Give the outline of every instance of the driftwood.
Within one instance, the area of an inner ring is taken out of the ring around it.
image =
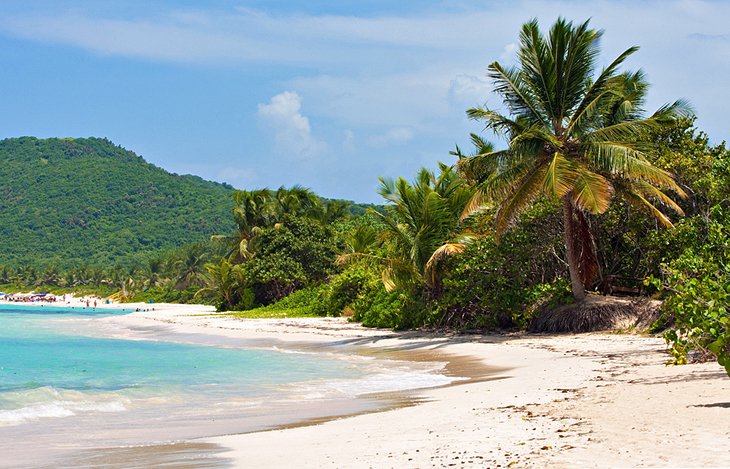
[[[529,326],[530,332],[582,332],[635,329],[643,330],[649,327],[661,314],[659,308],[662,302],[645,298],[631,298],[610,296],[588,295],[585,300],[575,303],[553,307],[544,306],[538,309]]]

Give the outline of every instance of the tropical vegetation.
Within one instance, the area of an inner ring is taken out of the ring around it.
[[[304,187],[240,190],[186,176],[172,175],[144,162],[141,158],[100,139],[13,139],[0,142],[0,152],[9,162],[1,174],[4,192],[0,207],[0,236],[5,248],[0,269],[0,290],[90,291],[130,301],[204,302],[241,317],[347,316],[368,326],[396,328],[443,327],[458,329],[527,329],[548,312],[621,293],[662,299],[662,307],[650,330],[664,335],[675,363],[715,359],[730,372],[730,275],[730,152],[696,128],[689,106],[681,99],[647,115],[644,108],[649,86],[642,72],[621,70],[624,61],[638,50],[632,46],[598,72],[600,31],[559,19],[544,36],[535,20],[523,25],[515,67],[490,64],[488,71],[505,112],[484,106],[468,109],[467,116],[482,123],[490,135],[471,135],[472,151],[457,147],[448,161],[419,171],[414,178],[381,178],[382,207],[321,198]],[[505,137],[505,144],[490,143],[488,136]]]
[[[664,192],[668,190],[680,197],[686,196],[671,174],[653,165],[649,159],[654,147],[650,138],[653,132],[670,126],[689,114],[688,106],[681,101],[664,106],[647,118],[642,115],[647,84],[641,72],[619,72],[619,66],[639,47],[630,47],[596,76],[595,70],[601,32],[589,28],[588,22],[576,26],[560,18],[545,37],[541,34],[536,19],[524,25],[521,32],[517,66],[505,68],[496,61],[489,66],[489,74],[510,115],[506,116],[485,107],[469,109],[469,117],[485,122],[486,128],[508,138],[507,149],[482,152],[464,160],[465,165],[477,165],[482,169],[472,209],[492,202],[497,208],[494,222],[496,235],[501,235],[522,211],[540,196],[551,198],[560,204],[562,210],[564,242],[573,295],[577,301],[585,298],[585,290],[601,275],[589,215],[606,213],[614,195],[654,216],[665,226],[673,226],[670,220],[656,205],[661,204],[683,215],[682,209]]]

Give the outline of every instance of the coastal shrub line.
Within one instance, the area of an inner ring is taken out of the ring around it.
[[[303,187],[233,191],[219,186],[215,207],[226,206],[226,220],[210,219],[206,239],[157,250],[152,254],[114,257],[118,243],[109,242],[107,256],[90,256],[89,264],[72,265],[50,262],[9,262],[0,268],[0,287],[8,292],[32,289],[58,293],[81,291],[116,296],[125,301],[204,302],[240,318],[346,316],[367,326],[395,328],[527,329],[541,312],[571,303],[577,307],[598,295],[643,295],[663,300],[662,315],[651,330],[663,333],[675,363],[715,359],[730,373],[730,273],[730,154],[723,143],[715,144],[695,126],[690,106],[680,99],[648,114],[644,109],[649,87],[643,72],[622,70],[623,62],[639,49],[631,46],[600,71],[597,67],[601,32],[560,18],[545,35],[534,20],[522,26],[515,67],[492,63],[487,70],[505,112],[482,106],[469,109],[466,114],[505,142],[495,145],[480,135],[471,135],[472,151],[454,150],[445,164],[419,170],[412,178],[381,179],[379,192],[384,205],[367,207],[320,197]],[[70,142],[65,153],[49,161],[55,165],[74,156],[79,143]],[[17,141],[8,145],[25,156],[29,141]],[[87,218],[68,214],[69,223],[83,223]],[[116,156],[134,162],[133,154],[120,150]],[[202,184],[198,180],[186,179],[187,188]]]

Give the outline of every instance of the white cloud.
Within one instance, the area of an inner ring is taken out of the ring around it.
[[[515,57],[515,53],[518,47],[518,43],[512,42],[505,46],[502,53],[499,58],[503,62],[512,62]]]
[[[414,134],[412,129],[405,127],[391,128],[386,133],[370,137],[368,141],[372,146],[379,147],[394,145],[400,145],[408,142],[414,138]]]
[[[449,92],[452,100],[459,104],[465,104],[471,106],[484,103],[491,94],[492,86],[485,76],[484,78],[466,74],[460,74],[450,81]]]
[[[313,137],[309,120],[306,116],[302,115],[301,110],[302,99],[297,92],[286,91],[272,97],[269,103],[258,105],[257,114],[259,118],[274,134],[277,149],[280,153],[299,158],[310,158],[316,156],[325,150],[326,146],[324,142],[320,141]]]
[[[302,15],[274,16],[258,10],[240,8],[232,10],[174,10],[162,15],[151,15],[122,19],[72,12],[53,15],[8,15],[0,18],[0,31],[31,40],[63,44],[81,48],[100,54],[193,63],[253,61],[271,63],[301,64],[346,62],[354,63],[362,59],[361,53],[371,54],[375,51],[399,51],[403,48],[424,48],[455,51],[463,51],[463,35],[473,36],[481,30],[477,20],[458,14],[435,16],[391,17],[364,17],[327,15],[311,16]],[[462,36],[454,34],[446,25],[452,25],[460,31]]]
[[[0,20],[0,28],[5,31],[14,35],[41,42],[60,43],[85,49],[99,54],[153,59],[177,62],[206,62],[244,58],[253,59],[264,59],[263,54],[255,42],[243,40],[218,29],[215,24],[207,24],[202,17],[190,14],[186,16],[177,14],[162,21],[154,19],[130,20],[122,20],[90,17],[74,14],[57,16],[6,17]]]

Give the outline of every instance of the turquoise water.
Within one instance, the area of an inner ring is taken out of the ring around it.
[[[114,322],[104,321],[104,316],[126,314],[122,311],[0,305],[0,446],[3,450],[0,467],[37,467],[63,459],[73,453],[92,449],[156,443],[231,433],[259,430],[304,419],[346,414],[378,407],[374,402],[356,398],[364,394],[442,385],[452,381],[432,366],[370,358],[329,348],[321,351],[279,350],[274,346],[228,341],[222,346],[191,345],[160,329],[114,330],[112,336],[128,339],[108,338],[109,328],[124,327]]]
[[[257,393],[262,385],[308,380],[314,377],[341,376],[344,372],[356,377],[356,371],[346,367],[340,362],[316,360],[310,357],[255,350],[241,350],[146,341],[103,339],[62,334],[46,327],[42,322],[47,316],[66,315],[79,315],[65,310],[46,308],[42,313],[0,309],[0,394],[46,386],[79,391],[113,391],[131,388],[153,389],[174,386],[207,387],[218,386],[234,387],[244,393]],[[90,316],[98,313],[80,311],[82,315]]]
[[[109,310],[99,310],[20,306],[0,308],[0,425],[18,423],[36,418],[53,416],[53,404],[58,416],[77,414],[79,409],[94,410],[93,404],[101,395],[107,408],[110,394],[116,394],[121,398],[118,403],[127,402],[134,398],[167,396],[173,393],[218,396],[233,394],[251,397],[264,395],[277,385],[297,383],[332,378],[355,378],[362,375],[362,370],[342,360],[326,360],[312,355],[280,353],[272,351],[222,348],[153,341],[108,339],[71,335],[62,328],[54,327],[53,319],[101,316],[110,315]],[[88,395],[84,405],[75,405],[63,396],[64,392],[78,400],[79,393]]]

